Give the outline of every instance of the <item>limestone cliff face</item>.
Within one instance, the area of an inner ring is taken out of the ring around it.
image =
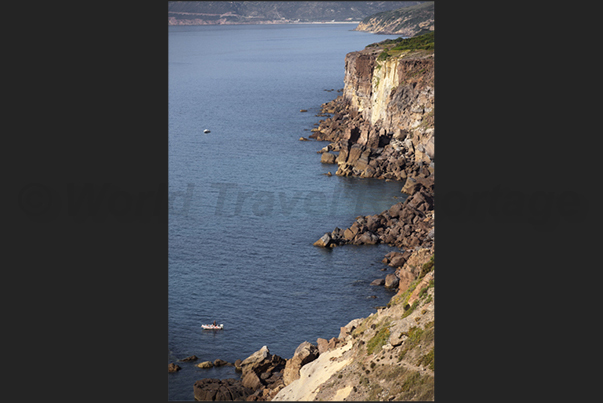
[[[418,174],[423,164],[432,168],[435,157],[434,118],[434,51],[398,51],[384,57],[382,47],[349,53],[345,58],[344,94],[325,106],[324,110],[335,115],[322,121],[311,137],[332,142],[323,152],[334,151],[339,152],[336,161],[339,166],[337,175],[371,177],[403,181]]]
[[[374,127],[384,130],[384,135],[391,139],[403,140],[408,136],[415,146],[427,143],[434,133],[433,123],[434,101],[434,62],[433,53],[420,54],[407,52],[378,61],[378,51],[354,52],[346,55],[346,65],[345,84],[343,96],[346,102]],[[362,144],[371,143],[370,139],[358,141]]]

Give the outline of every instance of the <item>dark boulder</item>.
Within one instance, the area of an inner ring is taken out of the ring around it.
[[[194,399],[198,401],[225,401],[244,400],[254,392],[250,389],[243,386],[240,380],[230,378],[221,380],[212,378],[205,378],[194,383]]]
[[[168,373],[174,373],[180,370],[181,368],[181,367],[174,363],[170,363],[169,365],[168,363]]]
[[[388,288],[395,288],[398,286],[399,282],[399,281],[398,277],[394,274],[388,274],[385,279],[385,287]]]
[[[322,153],[321,158],[321,163],[328,164],[335,164],[337,156],[336,155],[329,152],[324,152],[326,153]]]
[[[355,241],[354,244],[367,245],[373,245],[378,243],[379,241],[379,237],[373,233],[369,231],[367,231],[358,236]]]

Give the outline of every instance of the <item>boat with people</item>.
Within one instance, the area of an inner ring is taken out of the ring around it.
[[[223,324],[216,325],[214,324],[202,324],[201,327],[206,330],[222,330],[223,328]]]

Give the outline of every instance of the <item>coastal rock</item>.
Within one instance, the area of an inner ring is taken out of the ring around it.
[[[210,361],[205,361],[195,365],[200,368],[206,368],[204,369],[211,368],[215,365]]]
[[[241,382],[242,386],[243,386],[250,389],[255,390],[263,386],[261,381],[258,375],[253,371],[247,371],[242,377]]]
[[[194,361],[196,361],[198,359],[195,355],[194,355],[187,357],[179,361],[185,362]]]
[[[335,164],[336,159],[336,155],[329,152],[324,152],[326,153],[322,153],[321,158],[321,163],[328,164]]]
[[[328,340],[327,340],[323,338],[318,338],[317,341],[317,345],[319,353],[319,355],[325,353],[327,350],[328,352]]]
[[[323,247],[330,247],[332,243],[332,239],[329,233],[325,233],[322,237],[313,244],[314,246]]]
[[[303,136],[299,138],[299,141],[311,141],[309,139],[305,138]]]
[[[277,387],[282,378],[282,373],[285,367],[286,360],[276,355],[271,355],[265,346],[240,363],[242,373],[241,378],[242,385],[256,392],[254,395],[259,398],[262,394],[264,388],[272,388]],[[252,400],[258,400],[253,397]]]
[[[174,373],[180,370],[181,368],[181,367],[174,363],[170,363],[169,365],[168,363],[168,373]]]
[[[254,392],[250,389],[243,386],[240,380],[230,378],[221,380],[213,378],[204,378],[194,383],[194,399],[198,401],[227,401],[244,400]]]
[[[373,233],[369,231],[368,231],[361,234],[354,243],[357,244],[373,245],[378,243],[379,241],[379,237]]]
[[[237,359],[234,364],[235,368],[235,371],[240,372],[242,371],[241,362],[243,361],[239,359]]]
[[[226,365],[230,364],[226,361],[220,359],[216,359],[213,363],[215,367],[218,367]]]
[[[359,229],[357,224],[354,224],[349,228],[345,230],[344,229],[344,234],[343,236],[345,240],[350,241],[354,239],[354,238],[357,234]]]
[[[394,267],[401,267],[405,264],[406,260],[410,254],[411,253],[404,253],[394,252],[389,262],[389,266]]]
[[[399,281],[398,277],[394,274],[388,274],[385,279],[385,287],[388,288],[394,288],[398,286],[399,282]]]
[[[375,279],[369,284],[372,286],[381,286],[385,284],[385,279]]]
[[[298,346],[293,356],[290,360],[287,360],[283,375],[283,379],[285,386],[289,384],[300,377],[300,371],[301,367],[317,358],[319,355],[319,351],[318,347],[306,341]]]
[[[270,358],[271,355],[267,346],[263,346],[261,349],[255,352],[251,355],[241,362],[241,367],[245,372],[245,368],[261,362],[267,358]]]
[[[417,182],[414,178],[410,177],[408,177],[404,185],[401,190],[402,193],[410,194],[414,193],[415,190],[417,186]]]

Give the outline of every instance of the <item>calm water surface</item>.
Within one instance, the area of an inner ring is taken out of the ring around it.
[[[366,316],[387,303],[393,294],[382,287],[370,287],[369,282],[394,271],[380,262],[384,254],[393,249],[387,246],[345,246],[326,251],[311,244],[326,232],[351,226],[356,216],[381,212],[404,198],[400,183],[356,178],[327,177],[323,173],[336,171],[336,165],[322,165],[317,151],[328,143],[299,141],[321,118],[315,117],[321,104],[335,98],[343,85],[345,54],[391,37],[351,31],[357,24],[273,25],[169,27],[169,188],[170,194],[168,276],[168,363],[195,354],[200,361],[179,363],[183,370],[168,376],[168,400],[193,400],[193,384],[197,379],[239,377],[231,366],[204,370],[194,367],[197,362],[219,358],[230,362],[245,358],[266,344],[272,353],[289,359],[300,342],[338,336],[340,328],[353,319]],[[203,331],[199,325],[214,321],[225,324],[224,331]]]

